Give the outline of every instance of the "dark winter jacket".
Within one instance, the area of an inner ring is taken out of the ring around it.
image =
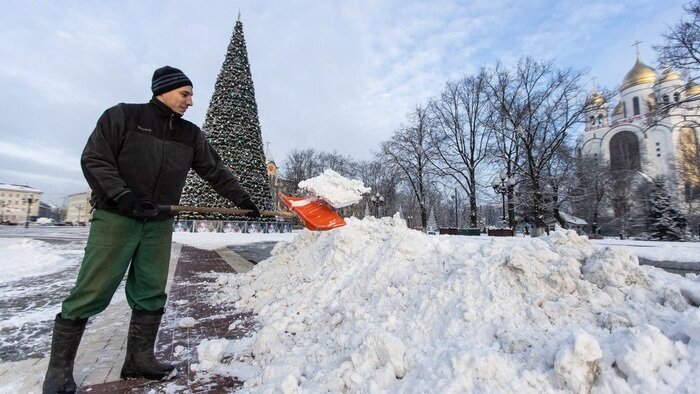
[[[220,194],[238,205],[250,196],[240,185],[237,178],[223,163],[220,157],[207,141],[203,132],[194,124],[182,118],[154,97],[148,104],[119,104],[105,111],[99,120],[82,153],[81,164],[85,178],[92,190],[91,204],[96,208],[118,213],[116,200],[130,190],[137,200],[149,200],[158,204],[178,205],[190,167]],[[171,214],[159,213],[155,220],[166,219]]]

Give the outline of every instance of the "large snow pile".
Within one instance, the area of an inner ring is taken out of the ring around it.
[[[257,313],[261,327],[252,337],[217,344],[215,357],[203,347],[199,351],[203,363],[192,367],[197,371],[244,377],[244,392],[559,392],[696,392],[700,385],[700,278],[692,275],[686,278],[639,265],[637,258],[624,251],[595,247],[571,231],[559,230],[546,237],[512,239],[428,235],[407,229],[404,220],[393,218],[348,219],[348,225],[328,232],[302,232],[290,243],[278,243],[271,256],[247,273],[224,278],[216,302],[231,302]]]
[[[312,194],[321,198],[337,209],[357,203],[362,199],[362,195],[370,192],[371,188],[365,187],[361,180],[352,180],[344,177],[331,169],[328,169],[318,176],[299,182],[298,188],[306,190]]]
[[[66,246],[57,253],[57,247],[47,242],[25,238],[0,238],[0,250],[2,250],[2,263],[0,266],[3,270],[3,274],[0,278],[0,283],[4,283],[17,280],[24,278],[54,273],[68,268],[76,263],[76,254],[83,252],[80,250],[76,250],[71,244]]]

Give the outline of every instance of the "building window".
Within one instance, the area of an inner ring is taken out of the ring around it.
[[[676,93],[675,92],[673,96],[674,98],[674,102],[678,102],[680,98],[680,94],[681,93],[677,92]]]
[[[599,114],[598,117],[598,125],[602,125],[603,121],[603,117],[602,114]]]
[[[626,102],[625,104],[625,102],[621,103],[624,105],[622,105],[623,113],[623,117],[626,118],[627,118]]]
[[[663,95],[662,98],[662,100],[664,104],[668,104],[669,102],[669,96],[667,95]]]
[[[640,114],[640,108],[639,99],[638,97],[634,97],[632,101],[633,103],[633,115],[635,116]]]
[[[660,146],[660,143],[658,142],[656,142],[656,146]]]

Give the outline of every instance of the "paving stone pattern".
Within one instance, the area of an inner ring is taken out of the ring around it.
[[[190,369],[190,365],[197,362],[196,346],[205,338],[219,338],[236,339],[247,335],[256,328],[254,316],[247,312],[238,311],[231,305],[212,305],[211,296],[216,290],[216,280],[220,273],[235,273],[234,269],[215,251],[207,251],[185,246],[182,249],[171,287],[161,330],[156,348],[159,359],[174,362],[180,373],[174,380],[155,382],[138,379],[125,381],[117,381],[83,387],[80,391],[94,393],[123,392],[165,392],[175,388],[177,392],[198,393],[233,392],[243,384],[235,378],[220,376],[200,378]],[[193,317],[199,322],[192,328],[179,327],[179,323],[183,317]]]

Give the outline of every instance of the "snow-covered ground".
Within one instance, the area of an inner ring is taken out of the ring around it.
[[[608,246],[618,248],[622,247],[641,259],[645,259],[651,261],[669,261],[695,263],[700,263],[700,242],[663,242],[628,240],[606,239],[592,240],[593,244],[599,247]]]
[[[284,234],[174,234],[174,241],[205,249],[263,241],[280,241],[270,257],[245,274],[229,275],[217,281],[218,290],[212,302],[235,303],[239,308],[255,310],[262,328],[248,338],[234,341],[214,337],[200,344],[198,373],[235,375],[246,379],[245,392],[556,392],[696,392],[700,384],[700,278],[692,273],[685,277],[638,264],[638,260],[700,262],[700,244],[600,240],[593,243],[569,231],[558,231],[541,238],[430,236],[408,229],[400,218],[348,220],[348,225],[331,231]],[[41,282],[79,264],[84,241],[54,243],[40,240],[43,229],[0,231],[0,266],[6,274],[0,279],[0,300],[26,297],[25,290],[7,284]],[[2,333],[27,320],[26,311],[13,309],[16,316],[6,316]],[[58,308],[56,303],[33,311],[32,319],[50,321]]]

